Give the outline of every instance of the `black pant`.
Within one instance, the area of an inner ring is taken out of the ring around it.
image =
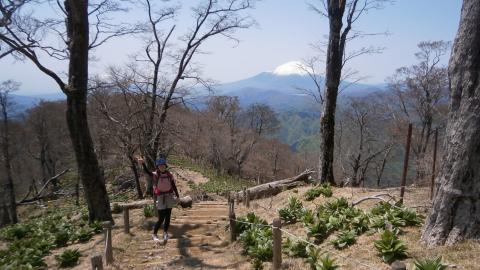
[[[158,210],[158,220],[154,227],[154,234],[158,234],[157,233],[162,224],[163,223],[164,232],[167,232],[169,227],[170,223],[172,208],[165,208],[167,209]]]

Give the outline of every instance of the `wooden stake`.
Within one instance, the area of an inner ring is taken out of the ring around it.
[[[282,244],[282,233],[280,229],[281,229],[281,221],[278,217],[273,220],[273,270],[277,270],[281,269],[282,261],[282,250],[281,252]]]
[[[236,225],[236,221],[235,223],[236,218],[234,208],[234,202],[236,202],[232,199],[233,200],[229,201],[229,218],[230,234],[230,238],[231,242],[235,242],[237,238]]]
[[[400,203],[403,203],[405,189],[407,173],[408,171],[408,167],[410,148],[412,132],[412,124],[410,123],[408,127],[408,131],[405,149],[405,156],[404,161],[403,172],[401,182],[400,199]]]
[[[250,206],[250,192],[247,188],[246,190],[246,207],[249,208]]]
[[[433,161],[432,168],[431,185],[430,196],[430,200],[433,200],[434,192],[435,179],[436,161],[437,152],[438,134],[438,127],[436,130],[435,128],[434,143]]]
[[[130,233],[129,216],[129,209],[128,207],[124,207],[123,209],[124,225],[124,233],[128,234]]]
[[[103,223],[103,227],[105,231],[105,254],[106,264],[109,265],[113,263],[114,259],[113,259],[112,240],[112,232],[111,232],[113,224],[109,221]]]
[[[103,270],[103,265],[102,256],[99,254],[97,254],[91,257],[91,269],[94,270]]]

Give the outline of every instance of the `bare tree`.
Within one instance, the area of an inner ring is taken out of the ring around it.
[[[13,104],[10,98],[10,93],[18,89],[19,84],[10,80],[9,81],[5,81],[0,84],[0,113],[2,123],[1,124],[1,141],[2,157],[5,170],[5,177],[2,177],[0,181],[1,186],[0,193],[0,227],[10,224],[17,223],[18,219],[17,218],[15,194],[12,170],[12,158],[10,152],[10,144],[9,119]]]
[[[416,178],[417,182],[423,180],[426,176],[425,157],[431,136],[437,126],[444,126],[444,118],[440,108],[445,104],[448,97],[448,79],[446,67],[442,66],[440,62],[443,56],[448,53],[450,46],[449,42],[439,41],[431,41],[429,42],[422,42],[418,44],[419,51],[415,55],[419,63],[411,66],[399,68],[394,75],[389,80],[389,86],[398,100],[397,104],[399,104],[398,110],[408,122],[415,123],[415,129],[413,135],[413,140],[412,149],[415,156],[416,172]]]
[[[376,109],[376,104],[369,102],[368,98],[351,98],[342,113],[342,126],[344,127],[341,132],[342,141],[340,142],[342,147],[339,152],[340,158],[342,161],[342,167],[352,186],[364,185],[368,176],[373,169],[380,156],[384,154],[383,162],[378,169],[383,172],[388,156],[386,153],[390,151],[392,144],[389,140],[384,139],[385,134],[381,133],[381,127],[386,123],[381,114]]]
[[[428,219],[422,238],[428,245],[437,245],[450,244],[467,239],[480,239],[480,223],[477,219],[480,215],[480,180],[480,83],[479,79],[480,51],[480,6],[476,0],[464,0],[463,3],[459,28],[455,40],[449,64],[450,94],[451,99],[445,141],[445,148],[442,167],[437,179],[438,186],[434,201],[433,209]]]
[[[98,47],[112,38],[133,32],[130,28],[112,23],[108,18],[109,13],[121,10],[117,3],[109,0],[104,0],[97,2],[85,0],[67,0],[62,4],[57,0],[59,12],[65,15],[65,19],[36,17],[30,12],[25,13],[17,12],[11,15],[8,23],[0,27],[0,41],[15,50],[15,55],[30,61],[43,73],[54,80],[67,97],[67,108],[66,117],[81,179],[85,190],[86,199],[89,211],[89,221],[100,220],[112,220],[108,196],[106,190],[104,178],[95,153],[87,119],[87,102],[88,76],[89,50]],[[44,64],[42,56],[46,56],[59,60],[68,60],[69,65],[67,82],[64,81],[63,76]],[[67,45],[58,47],[53,44],[64,44]],[[51,42],[56,38],[62,42]]]
[[[135,57],[135,64],[129,65],[131,71],[136,75],[132,84],[132,90],[144,93],[147,114],[142,128],[144,132],[141,151],[146,157],[147,166],[152,167],[156,158],[164,151],[165,144],[163,139],[168,131],[165,127],[168,110],[172,107],[183,102],[186,94],[193,86],[207,83],[201,78],[199,70],[194,63],[195,55],[202,53],[201,48],[207,40],[220,36],[237,41],[233,36],[235,30],[248,28],[253,24],[253,20],[243,13],[252,7],[252,1],[246,0],[229,0],[225,1],[203,0],[196,6],[192,8],[192,26],[183,33],[179,33],[175,20],[180,8],[176,6],[156,8],[153,1],[145,0],[141,2],[146,11],[148,20],[144,25],[144,34],[141,39],[146,41],[143,53]],[[148,181],[147,193],[151,195],[152,183]]]
[[[362,15],[364,15],[370,10],[380,8],[387,0],[321,0],[321,4],[319,7],[311,5],[312,9],[329,19],[329,36],[326,59],[325,86],[325,94],[323,98],[322,114],[320,122],[320,149],[319,174],[320,182],[328,182],[335,184],[333,168],[335,121],[335,116],[337,101],[342,74],[342,70],[346,63],[351,59],[364,54],[369,53],[377,49],[370,47],[361,49],[347,53],[345,49],[348,41],[366,34],[355,30],[354,31],[353,26]]]

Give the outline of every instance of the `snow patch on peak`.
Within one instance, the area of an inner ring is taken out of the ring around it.
[[[290,75],[306,75],[308,74],[306,70],[308,70],[306,66],[300,61],[291,61],[286,63],[285,63],[275,68],[273,72],[273,74],[281,76]]]

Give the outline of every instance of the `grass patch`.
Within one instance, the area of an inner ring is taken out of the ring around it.
[[[205,183],[197,184],[190,182],[188,183],[190,188],[193,190],[197,190],[205,192],[213,193],[222,194],[229,191],[239,191],[246,187],[252,186],[252,182],[241,178],[237,176],[230,175],[226,173],[218,173],[214,168],[201,166],[197,164],[186,158],[178,156],[171,156],[169,159],[170,163],[180,167],[201,173],[204,176],[210,180]]]

